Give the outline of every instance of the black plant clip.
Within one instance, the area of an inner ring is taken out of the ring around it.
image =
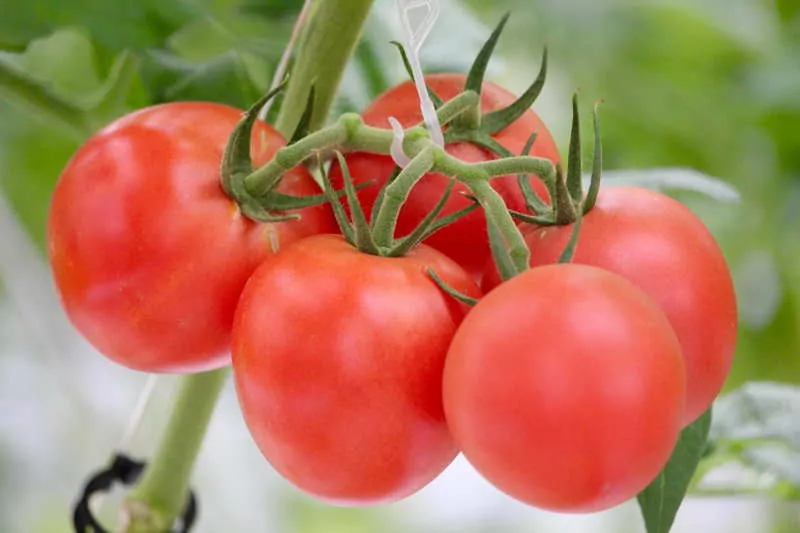
[[[115,481],[129,487],[136,482],[146,466],[145,462],[133,459],[122,453],[116,453],[108,468],[98,471],[90,477],[73,509],[73,525],[76,533],[109,533],[96,519],[92,514],[89,503],[92,496],[97,493],[109,491]],[[177,521],[176,527],[172,533],[189,533],[196,520],[198,512],[198,502],[195,493],[191,491],[183,514]]]

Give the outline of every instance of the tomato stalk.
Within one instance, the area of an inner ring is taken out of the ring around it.
[[[322,126],[325,122],[347,63],[353,53],[374,0],[320,0],[312,9],[309,22],[303,37],[295,62],[295,67],[291,74],[291,80],[275,126],[286,138],[290,138],[295,130],[306,107],[310,87],[315,86],[315,99],[313,103],[313,112],[308,127],[312,132]]]
[[[553,200],[552,210],[543,214],[540,201],[535,198],[527,198],[527,207],[533,214],[512,212],[515,219],[540,226],[557,225],[569,225],[577,222],[582,214],[586,214],[594,207],[601,183],[603,159],[599,115],[599,101],[593,108],[594,146],[591,180],[589,188],[584,197],[582,178],[582,154],[580,136],[580,120],[576,93],[572,99],[573,114],[567,172],[559,165],[556,170],[555,180],[543,179]]]
[[[228,374],[228,368],[191,375],[182,379],[174,406],[163,437],[153,459],[145,470],[141,480],[126,499],[123,522],[128,524],[124,531],[128,533],[145,533],[169,531],[175,519],[182,511],[187,502],[190,475],[199,452],[213,411]]]

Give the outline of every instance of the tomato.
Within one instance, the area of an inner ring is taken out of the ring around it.
[[[480,209],[427,238],[426,243],[449,256],[478,278],[490,253],[485,218]],[[405,127],[411,127],[422,121],[416,89],[412,82],[407,81],[380,95],[363,113],[365,123],[372,126],[390,128],[388,118],[393,116]],[[545,125],[534,111],[529,110],[516,121],[492,137],[514,154],[520,154],[533,131],[539,133],[530,155],[547,158],[554,162],[560,161],[557,147]],[[449,177],[436,173],[428,173],[413,189],[400,215],[397,227],[397,235],[402,236],[411,232],[432,209],[440,199],[449,181]],[[372,208],[380,189],[390,177],[395,167],[392,157],[365,153],[351,153],[345,157],[356,185],[374,180],[374,184],[360,191],[359,196],[367,211]],[[445,101],[457,96],[463,89],[466,78],[463,74],[435,74],[426,76],[427,85]],[[482,89],[481,106],[483,113],[504,108],[517,99],[514,95],[494,83],[485,82]],[[512,210],[525,211],[525,204],[515,175],[492,179],[492,185],[501,195]],[[458,142],[447,145],[446,152],[464,161],[477,162],[495,159],[493,153],[470,143]],[[443,216],[467,207],[472,202],[459,193],[468,191],[464,185],[457,184],[442,213]],[[330,171],[331,181],[339,188],[342,183],[341,170],[335,164]],[[531,178],[531,184],[542,197],[547,197],[545,186],[537,179]]]
[[[685,378],[680,346],[665,315],[646,294],[625,279],[596,267],[566,264],[537,267],[518,275],[485,296],[467,316],[451,343],[444,374],[443,393],[446,416],[452,435],[471,464],[498,489],[530,505],[559,512],[591,512],[610,508],[636,495],[652,481],[668,460],[680,432],[685,396]]]
[[[601,267],[623,276],[649,294],[665,312],[677,334],[686,362],[688,389],[684,423],[688,425],[707,409],[719,393],[731,368],[737,333],[737,309],[733,282],[722,251],[702,221],[681,203],[663,194],[646,189],[633,187],[614,187],[601,189],[596,206],[585,216],[573,262]],[[572,231],[572,226],[538,228],[528,225],[523,233],[531,251],[531,266],[556,262]],[[488,290],[500,283],[495,267],[489,266],[485,277],[484,290]]]
[[[221,189],[219,168],[226,140],[243,113],[239,110],[214,103],[173,103],[151,107],[123,117],[96,134],[73,156],[61,175],[54,192],[49,219],[48,238],[51,267],[66,312],[77,329],[105,356],[130,368],[152,372],[196,372],[229,364],[230,335],[235,305],[249,275],[267,257],[273,254],[272,247],[315,233],[334,231],[336,226],[329,208],[304,209],[301,221],[262,225],[245,218]],[[254,129],[252,148],[255,163],[264,164],[286,141],[266,123],[257,123]],[[280,185],[281,192],[299,195],[319,194],[319,189],[304,169],[291,170]]]
[[[294,244],[256,270],[245,289],[236,314],[232,358],[236,388],[247,426],[262,452],[279,473],[302,490],[332,503],[352,505],[388,502],[410,495],[434,479],[458,453],[444,421],[441,393],[442,370],[449,343],[468,308],[442,291],[425,272],[430,267],[453,287],[469,295],[478,296],[478,288],[467,273],[443,254],[422,245],[403,258],[382,258],[357,251],[338,235],[310,237]]]

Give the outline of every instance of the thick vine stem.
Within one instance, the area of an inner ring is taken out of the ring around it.
[[[165,432],[154,458],[146,468],[142,478],[127,498],[124,507],[123,532],[128,533],[159,533],[170,531],[175,520],[182,512],[188,496],[190,475],[202,444],[209,421],[228,374],[226,369],[185,376],[181,382],[176,401]]]
[[[309,125],[311,131],[319,129],[325,122],[347,63],[353,53],[374,0],[320,0],[312,8],[309,23],[303,35],[301,45],[295,60],[290,83],[275,125],[278,130],[288,139],[294,131],[306,107],[308,94],[311,86],[315,86],[315,97],[313,112]]]

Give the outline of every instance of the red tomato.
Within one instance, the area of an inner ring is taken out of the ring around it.
[[[700,219],[681,203],[665,195],[647,189],[632,187],[614,187],[601,190],[596,206],[584,219],[575,256],[573,262],[597,266],[621,275],[648,293],[665,312],[677,334],[685,357],[687,373],[687,400],[684,424],[690,424],[707,409],[719,393],[731,368],[737,333],[737,309],[733,283],[724,256],[713,237]],[[538,228],[527,225],[524,234],[531,251],[531,266],[555,263],[568,240],[572,226]],[[490,265],[484,281],[484,290],[488,291],[500,282],[495,267]]]
[[[261,451],[278,472],[303,491],[337,504],[370,504],[393,501],[414,493],[435,478],[458,454],[444,421],[441,394],[442,371],[448,346],[467,309],[442,291],[425,272],[430,267],[452,286],[474,297],[480,292],[466,272],[441,253],[422,245],[403,258],[386,258],[360,253],[339,236],[315,236],[296,243],[257,269],[247,285],[237,310],[234,327],[233,364],[236,388],[247,425]]]
[[[425,243],[450,256],[478,279],[490,253],[485,218],[481,210],[477,210],[454,224],[432,235]],[[390,128],[388,118],[394,116],[405,128],[421,123],[422,118],[416,89],[412,82],[407,81],[380,95],[363,113],[365,123],[372,126]],[[530,155],[547,158],[554,162],[560,161],[557,147],[545,125],[533,110],[528,110],[522,117],[492,137],[515,155],[521,153],[528,138],[534,131],[539,133]],[[397,237],[403,236],[411,232],[433,208],[440,199],[449,181],[449,177],[436,173],[429,173],[413,189],[401,213],[397,227]],[[376,183],[360,191],[359,196],[367,212],[372,208],[380,189],[391,175],[395,167],[392,157],[363,153],[352,153],[345,156],[355,184],[373,181]],[[462,91],[466,78],[464,74],[434,74],[425,77],[428,86],[444,100],[452,99]],[[483,113],[501,109],[515,101],[516,97],[501,87],[490,82],[485,82],[482,91],[481,106]],[[517,176],[505,176],[491,181],[511,209],[525,211],[524,200],[517,184]],[[491,152],[470,143],[450,143],[446,148],[448,153],[466,162],[480,162],[497,158]],[[442,213],[446,215],[468,206],[472,202],[459,193],[468,191],[462,184],[457,184]],[[339,188],[342,183],[341,169],[335,163],[330,172],[331,181]],[[540,181],[532,178],[531,183],[539,194],[546,198],[546,189]]]
[[[591,512],[610,508],[635,496],[650,483],[667,462],[680,432],[685,396],[685,377],[680,347],[665,315],[645,293],[619,276],[597,268],[579,265],[553,265],[527,270],[485,296],[469,313],[451,343],[444,374],[443,395],[447,421],[455,440],[466,457],[487,480],[511,496],[536,507],[562,512]]]
[[[61,175],[53,196],[49,220],[49,252],[53,274],[67,314],[79,331],[105,356],[130,368],[152,372],[196,372],[229,364],[230,332],[236,303],[249,275],[263,259],[272,254],[271,246],[286,243],[311,234],[334,231],[335,224],[328,207],[303,210],[303,220],[270,225],[257,224],[242,216],[234,202],[221,190],[219,168],[226,140],[243,113],[238,109],[211,103],[174,103],[151,107],[123,117],[96,134],[75,154]],[[268,125],[256,123],[252,146],[255,164],[264,164],[286,141]],[[319,189],[304,169],[289,171],[279,190],[298,195],[319,194]]]

